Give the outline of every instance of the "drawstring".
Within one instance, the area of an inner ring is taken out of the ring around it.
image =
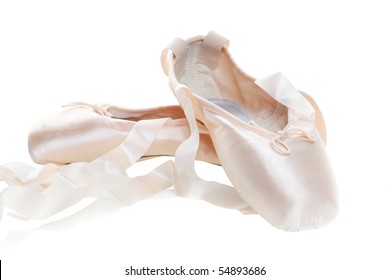
[[[291,126],[289,123],[283,130],[279,130],[276,134],[268,131],[267,133],[271,138],[271,147],[278,153],[282,155],[289,155],[291,152],[291,148],[284,142],[289,138],[299,138],[305,141],[310,143],[314,143],[318,138],[314,135],[309,133],[299,128]],[[257,123],[252,120],[248,123],[254,126],[259,127]]]
[[[93,110],[96,113],[103,116],[112,117],[112,114],[106,110],[107,109],[99,105],[86,103],[87,102],[72,102],[72,103],[61,106],[64,107],[88,107],[88,108]]]
[[[285,155],[286,155],[290,154],[291,150],[291,149],[285,142],[286,139],[291,138],[299,138],[305,141],[310,143],[314,143],[317,139],[315,135],[308,133],[301,129],[296,127],[291,127],[291,125],[287,125],[284,129],[277,132],[277,134],[272,137],[271,141],[271,145],[274,150],[280,154]]]

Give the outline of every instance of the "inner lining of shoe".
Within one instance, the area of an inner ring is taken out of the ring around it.
[[[155,119],[163,118],[182,119],[186,118],[184,112],[180,106],[168,106],[160,107],[145,109],[138,109],[140,110],[123,108],[113,106],[108,108],[108,111],[113,114],[112,118],[126,120],[131,121],[135,121]]]
[[[284,128],[288,121],[288,109],[270,96],[254,83],[255,79],[247,75],[235,66],[226,50],[222,49],[217,66],[214,70],[207,65],[198,62],[198,57],[202,46],[201,42],[190,43],[188,48],[183,70],[177,77],[179,81],[193,90],[193,92],[221,107],[243,121],[247,122],[251,121],[262,127],[271,131],[276,132]]]
[[[238,104],[230,100],[224,99],[211,98],[209,101],[217,105],[235,116],[245,122],[250,122],[252,118],[244,108]]]

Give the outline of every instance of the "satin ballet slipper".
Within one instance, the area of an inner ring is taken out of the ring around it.
[[[315,107],[280,73],[261,79],[254,79],[239,68],[233,61],[228,51],[228,41],[213,31],[205,37],[199,36],[187,40],[175,39],[162,54],[162,62],[164,70],[168,77],[170,86],[184,110],[189,123],[200,122],[208,129],[219,160],[230,180],[245,202],[275,227],[290,231],[295,231],[318,228],[327,224],[335,218],[338,208],[337,188],[321,135],[325,135],[325,129],[321,126],[317,129],[314,124],[321,122],[322,117],[315,113]],[[178,169],[186,162],[176,163]],[[196,129],[193,124],[192,134],[196,134]]]
[[[141,160],[148,158],[160,156],[173,156],[178,146],[189,136],[188,123],[180,106],[167,106],[144,109],[128,109],[110,105],[93,105],[80,102],[76,102],[65,106],[56,114],[38,122],[32,129],[28,138],[28,146],[31,158],[37,163],[42,164],[52,163],[63,164],[92,161],[121,144],[132,131],[135,126],[144,126],[145,133],[154,135],[154,139],[147,151],[141,156]],[[204,126],[198,123],[201,140],[196,159],[215,164],[220,164],[207,131]],[[148,133],[148,124],[155,120],[167,118],[167,120],[162,127],[158,127],[158,132],[152,124]],[[139,143],[133,143],[135,148]]]

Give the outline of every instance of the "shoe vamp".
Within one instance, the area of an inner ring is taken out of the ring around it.
[[[321,223],[326,223],[337,207],[337,196],[334,178],[323,143],[319,139],[313,143],[307,142],[299,138],[288,138],[283,141],[290,149],[290,154],[281,154],[275,151],[272,147],[271,137],[245,128],[233,123],[229,120],[212,112],[205,112],[205,118],[219,158],[230,180],[247,203],[266,219],[276,226],[287,227],[295,227],[310,226]],[[316,133],[314,127],[312,133]]]

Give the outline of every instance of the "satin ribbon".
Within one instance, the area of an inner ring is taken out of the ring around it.
[[[194,168],[195,158],[199,145],[199,131],[196,122],[195,116],[190,99],[182,94],[186,89],[184,85],[180,85],[175,89],[175,93],[184,111],[189,124],[191,134],[189,138],[180,145],[176,152],[175,157],[174,190],[177,195],[188,198],[201,199],[208,202],[225,208],[236,209],[246,214],[255,213],[241,197],[233,187],[213,181],[208,181],[203,179],[198,176]]]
[[[311,105],[300,93],[283,74],[278,72],[269,76],[262,78],[256,80],[255,83],[260,87],[268,94],[276,100],[287,107],[299,112],[309,120],[314,121],[315,115],[315,109]]]
[[[141,158],[153,142],[158,132],[168,119],[139,121],[123,143],[92,162],[80,162],[61,166],[53,164],[48,164],[36,169],[25,164],[16,164],[0,166],[0,180],[4,180],[8,185],[1,194],[3,205],[12,210],[13,214],[25,220],[32,219],[45,219],[41,226],[26,230],[22,234],[12,231],[1,246],[2,250],[11,244],[19,244],[25,236],[32,232],[43,228],[56,230],[69,228],[83,221],[95,219],[119,210],[125,206],[133,204],[139,201],[150,197],[172,186],[172,177],[173,161],[167,161],[150,172],[146,175],[132,178],[127,175],[126,169]],[[47,224],[48,218],[88,197],[96,198],[88,207],[73,215]]]
[[[61,166],[50,164],[43,166],[35,177],[33,172],[25,180],[19,175],[21,166],[17,166],[13,168],[4,168],[0,171],[10,186],[2,192],[3,205],[28,218],[41,219],[47,218],[76,203],[85,197],[98,197],[105,193],[119,188],[123,190],[125,184],[130,191],[134,186],[133,179],[127,176],[126,169],[140,159],[153,142],[158,132],[168,119],[159,119],[155,120],[141,121],[136,124],[123,143],[90,163],[82,162]],[[147,191],[142,190],[143,194],[139,198],[151,196],[157,192],[151,186],[150,179],[146,180],[144,176],[136,180],[138,185],[143,185]],[[163,185],[166,189],[166,184],[156,181],[156,185]]]

